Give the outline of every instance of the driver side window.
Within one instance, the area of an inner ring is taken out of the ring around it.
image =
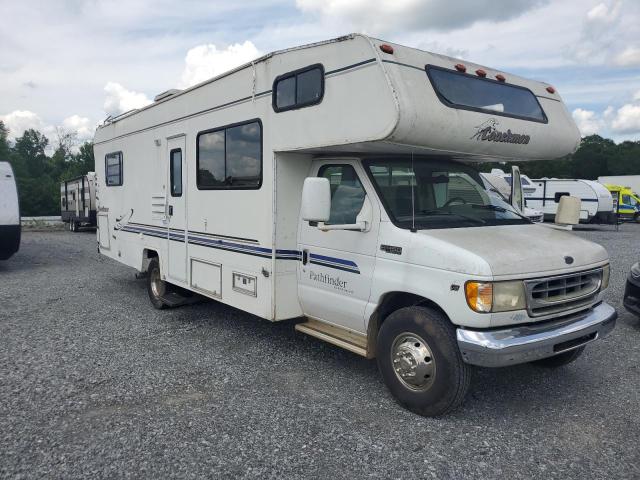
[[[354,168],[350,165],[323,165],[317,175],[328,179],[330,183],[331,193],[331,205],[330,218],[327,224],[352,224],[356,223],[356,218],[362,208],[364,202],[365,192]]]

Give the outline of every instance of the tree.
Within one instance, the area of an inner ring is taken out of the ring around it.
[[[0,122],[0,161],[9,161],[10,149],[8,141],[8,137],[9,131],[1,119]]]

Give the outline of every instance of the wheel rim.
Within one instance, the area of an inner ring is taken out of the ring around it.
[[[397,377],[404,386],[409,389],[422,391],[430,388],[435,380],[436,370],[436,366],[431,349],[425,340],[416,334],[407,332],[399,335],[393,343],[391,351],[391,360],[393,369]]]
[[[165,284],[163,280],[161,280],[160,275],[159,269],[153,269],[150,273],[150,281],[151,289],[152,293],[155,298],[161,298],[164,293],[165,289]]]

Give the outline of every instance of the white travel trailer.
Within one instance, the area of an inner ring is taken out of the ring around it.
[[[6,260],[19,250],[21,234],[19,203],[16,181],[11,165],[7,162],[0,162],[0,260]]]
[[[76,232],[81,226],[96,227],[96,199],[95,176],[95,172],[88,172],[87,174],[76,178],[61,182],[60,189],[60,199],[61,217],[62,221],[68,224],[70,231]]]
[[[98,240],[100,253],[148,274],[148,294],[157,308],[178,303],[182,291],[196,292],[272,321],[301,318],[295,329],[377,361],[386,384],[401,404],[425,416],[442,414],[461,404],[469,384],[471,365],[494,367],[534,361],[552,367],[575,360],[588,342],[607,335],[615,325],[616,311],[601,300],[609,278],[609,257],[602,247],[562,231],[531,223],[511,206],[485,191],[473,162],[552,159],[573,152],[581,137],[558,94],[548,85],[472,64],[359,35],[351,36],[276,52],[184,91],[165,93],[150,106],[104,121],[94,138],[98,191]]]
[[[535,187],[535,191],[529,194],[525,193],[527,204],[543,212],[546,219],[551,219],[556,215],[560,197],[565,196],[573,196],[581,199],[580,221],[587,223],[613,223],[613,200],[610,192],[605,186],[596,181],[573,179],[531,179],[531,185]]]

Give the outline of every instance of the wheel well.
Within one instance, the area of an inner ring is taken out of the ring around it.
[[[147,272],[150,263],[153,258],[158,258],[158,255],[157,251],[149,249],[145,249],[143,250],[142,261],[142,265],[141,272]]]
[[[367,358],[374,358],[376,354],[377,335],[382,324],[390,314],[402,308],[413,306],[425,306],[441,312],[444,316],[448,318],[448,316],[440,306],[434,302],[424,297],[418,295],[405,292],[389,292],[383,296],[375,311],[370,317],[367,332]]]

